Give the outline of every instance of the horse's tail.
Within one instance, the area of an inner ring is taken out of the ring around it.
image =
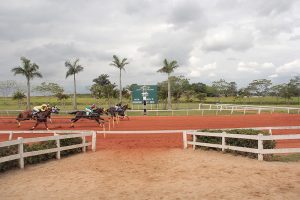
[[[71,112],[68,112],[68,114],[73,114],[74,115],[79,111],[75,111]]]

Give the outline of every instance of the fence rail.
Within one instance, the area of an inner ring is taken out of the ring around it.
[[[300,108],[294,107],[279,107],[269,106],[247,105],[225,104],[208,104],[200,103],[198,107],[198,109],[184,109],[166,110],[152,109],[148,109],[147,111],[150,115],[154,115],[158,116],[162,114],[162,115],[166,115],[167,114],[173,116],[179,113],[186,115],[196,114],[201,115],[210,114],[215,113],[213,114],[217,115],[225,111],[227,111],[227,113],[231,115],[238,112],[243,113],[244,115],[248,113],[253,113],[260,114],[263,112],[268,112],[272,114],[272,113],[277,112],[285,112],[289,114],[300,114]],[[23,110],[0,110],[0,116],[2,112],[5,116],[15,115]],[[140,115],[144,115],[143,110],[137,109],[133,110],[127,110],[128,115],[133,115],[137,113],[140,113]],[[73,111],[71,110],[61,110],[60,113],[65,115],[66,113]]]
[[[250,110],[254,111],[255,110],[259,114],[263,111],[267,111],[271,113],[278,111],[288,112],[286,113],[290,114],[291,111],[295,111],[298,115],[300,112],[300,108],[298,107],[286,107],[268,106],[251,105],[247,105],[229,104],[210,104],[200,103],[199,106],[199,110],[200,110],[205,107],[208,107],[209,110],[215,109],[226,110],[236,111],[239,110],[246,110],[243,112]]]
[[[60,159],[61,150],[62,151],[77,148],[82,148],[82,152],[86,152],[86,147],[88,146],[92,146],[92,150],[96,152],[96,132],[94,131],[81,131],[75,134],[74,135],[72,131],[72,134],[64,135],[60,135],[57,133],[68,133],[68,131],[54,131],[54,136],[41,137],[31,138],[24,138],[20,137],[16,140],[1,142],[0,143],[0,147],[5,147],[14,145],[18,145],[18,153],[16,154],[3,157],[0,157],[0,163],[1,163],[13,160],[19,160],[19,166],[22,170],[24,167],[24,158],[32,156],[40,155],[45,154],[52,153],[56,152],[56,159]],[[27,152],[24,152],[24,144],[29,143],[45,141],[49,141],[50,140],[55,140],[56,142],[56,148]],[[78,138],[76,137],[81,137],[82,139],[82,143],[80,144],[73,145],[61,147],[60,144],[60,140],[62,139],[73,138]],[[86,137],[88,136],[92,136],[92,142],[86,142]],[[28,134],[28,132],[32,133],[32,131],[26,131]],[[24,133],[21,131],[15,131],[17,132]],[[5,131],[1,131],[2,134]],[[48,134],[51,131],[47,131]],[[42,131],[37,131],[40,132]]]
[[[218,148],[222,149],[222,151],[225,151],[226,149],[238,151],[247,152],[258,154],[258,160],[263,160],[263,155],[266,154],[289,153],[300,153],[300,148],[291,148],[269,149],[263,149],[263,141],[268,140],[283,140],[300,139],[300,134],[275,135],[267,136],[261,134],[255,135],[245,135],[229,134],[225,132],[219,133],[202,132],[190,131],[187,131],[183,132],[183,144],[185,149],[188,148],[188,145],[192,145],[194,150],[195,150],[196,146],[200,146]],[[234,138],[245,139],[256,140],[258,141],[258,145],[257,149],[253,148],[250,148],[234,146],[226,145],[226,138]],[[215,144],[199,142],[196,141],[196,136],[218,137],[222,138],[222,144]],[[188,135],[192,135],[193,141],[189,141],[188,139]]]

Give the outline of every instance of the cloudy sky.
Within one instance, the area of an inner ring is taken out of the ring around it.
[[[254,79],[269,78],[275,83],[287,82],[291,77],[300,74],[300,0],[144,0],[37,0],[0,0],[0,80],[16,80],[20,82],[25,81],[23,76],[15,76],[10,72],[11,68],[20,65],[20,57],[25,56],[39,65],[44,78],[39,80],[35,80],[34,85],[44,81],[61,83],[67,91],[72,91],[72,79],[65,79],[66,69],[63,62],[80,58],[80,64],[85,67],[83,72],[78,75],[78,86],[80,92],[87,91],[87,87],[92,84],[92,79],[103,73],[110,75],[112,82],[118,83],[118,70],[109,65],[114,54],[128,58],[130,63],[124,72],[123,85],[135,83],[142,84],[155,84],[166,79],[166,75],[155,72],[161,67],[164,58],[178,61],[180,68],[176,69],[175,75],[183,75],[193,82],[203,82],[208,84],[223,77],[227,81],[236,81],[240,87],[244,86]]]

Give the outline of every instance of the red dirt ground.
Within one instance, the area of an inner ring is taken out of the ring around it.
[[[300,115],[276,114],[264,114],[260,115],[251,115],[229,116],[156,116],[152,116],[130,117],[130,120],[122,120],[113,128],[111,123],[111,130],[180,130],[193,129],[216,128],[237,128],[256,127],[279,126],[300,126]],[[109,135],[104,139],[102,135],[97,134],[97,148],[103,149],[104,148],[182,148],[182,134],[175,133],[173,134],[125,134]],[[103,130],[93,121],[84,119],[76,123],[74,128],[70,128],[69,118],[53,117],[53,124],[49,124],[49,128],[53,130]],[[15,122],[14,117],[2,117],[0,120],[0,130],[29,130],[32,126],[34,122],[30,121],[23,122],[20,128],[17,127]],[[288,141],[278,141],[277,146],[278,148],[287,147],[300,147],[300,140],[290,140]],[[300,134],[300,130],[278,130],[273,132],[273,134],[285,134],[289,133]],[[45,134],[42,135],[38,134],[14,134],[14,139],[21,136],[24,137],[30,137],[45,136]],[[0,141],[7,140],[8,136],[6,135],[0,135]],[[45,130],[44,124],[40,124],[36,130]],[[106,124],[106,130],[108,130],[108,124]]]

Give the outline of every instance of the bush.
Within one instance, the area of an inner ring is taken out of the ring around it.
[[[226,145],[233,146],[244,147],[249,148],[253,148],[257,149],[258,145],[258,141],[256,140],[245,139],[233,138],[226,138]],[[205,130],[200,130],[198,131],[204,132],[221,133],[225,131],[227,133],[233,134],[254,135],[262,134],[265,135],[269,135],[269,134],[263,131],[250,129],[242,129],[222,130],[213,130],[203,129]],[[196,141],[199,142],[217,144],[222,144],[222,138],[220,137],[197,136],[196,136]],[[228,150],[228,149],[224,151],[245,156],[253,158],[257,158],[257,154],[245,152],[230,150]],[[263,141],[263,148],[266,149],[271,149],[275,148],[277,142],[269,140],[267,141]],[[201,147],[199,148],[210,149],[215,149],[219,150],[221,149],[206,147]],[[264,155],[264,159],[265,157],[267,159],[272,157],[272,155]]]
[[[18,145],[13,145],[11,146],[5,147],[1,147],[0,150],[0,157],[3,157],[11,155],[18,154]],[[6,170],[14,168],[18,166],[18,160],[11,160],[13,161],[9,161],[2,163],[0,163],[0,172],[6,171]]]
[[[48,149],[55,148],[56,148],[56,142],[53,140],[49,141],[48,141],[30,144],[24,144],[24,152],[29,152]],[[56,152],[53,153],[45,154],[35,156],[27,157],[24,159],[24,163],[27,164],[33,164],[42,162],[47,160],[56,158]],[[3,157],[11,155],[18,154],[18,145],[12,145],[14,146],[5,147],[1,147],[0,150],[0,157]],[[64,139],[60,140],[60,147],[74,145],[82,143],[82,139],[83,138],[80,137],[76,138],[72,138]],[[3,162],[5,163],[0,163],[0,172],[2,172],[13,168],[18,167],[18,160],[12,160],[14,161]],[[67,156],[73,154],[78,153],[82,151],[82,148],[75,148],[77,149],[73,149],[62,151],[61,152],[61,157]]]

